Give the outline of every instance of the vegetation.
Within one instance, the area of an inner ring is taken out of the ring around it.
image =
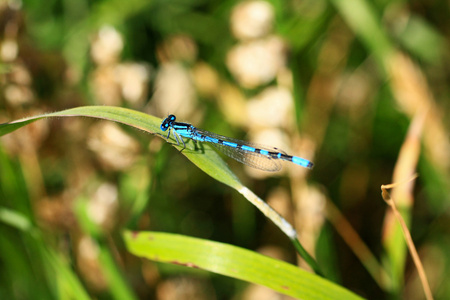
[[[216,1],[170,0],[48,1],[47,6],[32,0],[0,1],[0,299],[261,299],[259,295],[316,299],[450,298],[450,290],[446,282],[450,269],[447,204],[450,199],[450,155],[448,88],[448,3],[419,1]],[[280,172],[261,172],[220,156],[209,146],[186,141],[185,150],[158,127],[169,112],[197,127],[224,135],[277,147],[315,162],[312,171],[286,162]],[[380,187],[393,182],[397,184],[381,194]]]

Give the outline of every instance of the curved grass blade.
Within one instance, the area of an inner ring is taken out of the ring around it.
[[[0,124],[0,136],[10,133],[24,126],[41,119],[55,117],[70,117],[79,116],[90,117],[114,121],[125,124],[162,137],[167,137],[160,129],[161,119],[155,117],[144,113],[120,107],[104,106],[84,106],[70,109],[57,112],[44,114],[26,118],[6,123]],[[231,171],[221,157],[208,145],[204,145],[202,150],[195,149],[191,144],[181,152],[185,156],[204,171],[214,178],[238,190],[243,187],[235,175]],[[182,145],[177,145],[174,139],[170,138],[172,145],[180,150],[182,149]]]
[[[284,294],[301,299],[363,299],[352,292],[318,276],[305,271],[295,266],[248,250],[226,244],[174,234],[153,232],[136,232],[126,231],[123,236],[128,250],[135,255],[156,261],[189,267],[197,268],[262,285]]]
[[[393,53],[395,49],[376,16],[376,11],[372,3],[366,0],[333,0],[331,1],[342,16],[345,21],[359,37],[364,44],[370,49],[375,56],[382,64],[385,63],[387,58]]]
[[[30,123],[44,118],[57,117],[69,117],[80,116],[91,117],[119,122],[151,133],[156,133],[160,132],[159,127],[160,119],[144,113],[120,107],[104,106],[83,106],[52,113],[48,113],[36,116],[26,118],[6,123],[0,124],[0,136],[1,136],[14,131]]]

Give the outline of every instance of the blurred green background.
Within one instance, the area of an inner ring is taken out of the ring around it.
[[[391,194],[409,226],[435,298],[450,299],[450,287],[446,282],[450,274],[449,202],[450,198],[449,81],[449,3],[444,1],[365,1],[361,0],[247,1],[160,0],[102,1],[64,0],[37,1],[1,0],[0,5],[0,123],[42,113],[87,105],[110,105],[130,108],[163,118],[172,112],[180,120],[219,134],[274,146],[315,162],[312,172],[286,163],[279,173],[259,172],[228,160],[230,167],[247,186],[265,200],[298,229],[300,242],[315,256],[329,279],[369,299],[424,299],[422,286],[395,220],[380,195],[380,185],[392,182],[404,182]],[[122,229],[165,231],[219,241],[254,250],[303,267],[288,239],[235,191],[207,176],[161,139],[116,123],[83,118],[65,118],[39,121],[0,138],[0,299],[48,299],[71,298],[60,291],[70,285],[76,298],[115,299],[251,299],[288,299],[269,290],[218,275],[150,262],[127,253],[120,235]],[[405,183],[416,171],[419,176],[414,182]]]

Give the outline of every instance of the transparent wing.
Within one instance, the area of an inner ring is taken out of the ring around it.
[[[274,159],[269,156],[267,156],[254,152],[244,151],[244,150],[218,144],[214,143],[210,143],[220,151],[226,155],[244,164],[254,168],[266,171],[277,171],[281,169],[281,165],[279,161]]]
[[[262,154],[233,147],[215,143],[211,142],[209,143],[211,144],[226,155],[238,161],[251,167],[266,171],[277,171],[281,169],[281,163],[277,160],[269,156],[263,155]],[[243,145],[258,149],[265,150],[271,152],[279,152],[285,154],[285,152],[279,149],[274,147],[270,147],[253,143],[231,138],[213,133],[208,131],[202,130],[197,129],[197,133],[200,135],[206,136],[241,145]]]

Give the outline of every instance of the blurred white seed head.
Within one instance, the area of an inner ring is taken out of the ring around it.
[[[181,63],[174,62],[170,63],[166,63],[162,64],[156,76],[154,93],[151,102],[158,114],[163,115],[170,113],[174,113],[182,119],[183,117],[188,115],[194,110],[195,106],[196,94],[191,76]]]
[[[23,105],[32,103],[34,99],[34,95],[32,90],[29,87],[12,84],[11,84],[4,87],[4,95],[7,102],[13,106],[21,106]]]
[[[15,106],[19,106],[32,103],[35,99],[33,91],[31,88],[32,80],[29,70],[23,65],[19,63],[15,63],[10,66],[10,70],[6,76],[4,76],[3,87],[3,94],[6,100],[10,105]]]
[[[193,80],[195,84],[196,89],[199,93],[201,95],[205,97],[213,97],[219,92],[220,82],[220,77],[217,71],[213,67],[208,64],[203,62],[196,63],[191,72]]]
[[[100,30],[92,43],[91,50],[91,56],[94,62],[99,65],[111,64],[117,61],[123,48],[123,40],[121,35],[116,29],[111,26],[103,26]]]
[[[294,100],[291,91],[286,88],[278,86],[272,86],[267,88],[262,92],[248,101],[247,108],[247,114],[249,119],[248,123],[255,127],[278,127],[289,128],[293,123]]]
[[[156,55],[158,59],[161,63],[173,62],[177,61],[192,62],[197,59],[198,49],[197,45],[191,37],[187,35],[175,35],[170,37],[158,46]]]
[[[264,39],[251,41],[237,45],[230,50],[227,57],[227,66],[230,71],[238,82],[245,88],[254,88],[272,81],[277,76],[278,72],[284,68],[286,64],[286,46],[284,42],[280,37],[275,36],[271,36]]]
[[[150,71],[149,67],[143,64],[135,63],[126,63],[120,64],[115,68],[116,80],[120,86],[121,93],[125,100],[133,104],[140,103],[144,101],[147,95],[147,84],[150,78]]]
[[[131,166],[136,159],[139,151],[139,144],[131,137],[126,133],[115,123],[105,121],[95,125],[90,131],[87,143],[89,148],[94,152],[104,168],[115,170],[123,170]]]
[[[240,40],[245,40],[263,37],[271,32],[273,24],[274,14],[273,8],[271,4],[265,1],[246,1],[235,6],[231,14],[230,22],[232,32],[235,37]]]
[[[150,69],[147,65],[139,63],[120,63],[122,64],[106,65],[98,67],[91,75],[91,87],[96,100],[99,104],[110,105],[121,105],[122,98],[126,101],[135,105],[142,103],[147,98],[147,85],[150,78]]]
[[[20,85],[31,85],[32,81],[32,77],[28,68],[24,65],[20,63],[16,63],[10,66],[10,71],[8,75],[8,77],[9,81]]]
[[[116,186],[109,183],[105,183],[100,185],[88,205],[87,210],[88,215],[92,221],[101,226],[110,227],[114,222],[112,221],[116,210],[118,205],[118,190]]]
[[[93,95],[94,95],[95,99],[98,104],[118,106],[121,104],[121,98],[120,87],[116,79],[116,65],[105,65],[97,68],[92,72],[90,82]]]
[[[14,39],[5,39],[0,45],[0,60],[4,62],[10,62],[14,61],[17,57],[18,53],[18,45],[16,40]]]

